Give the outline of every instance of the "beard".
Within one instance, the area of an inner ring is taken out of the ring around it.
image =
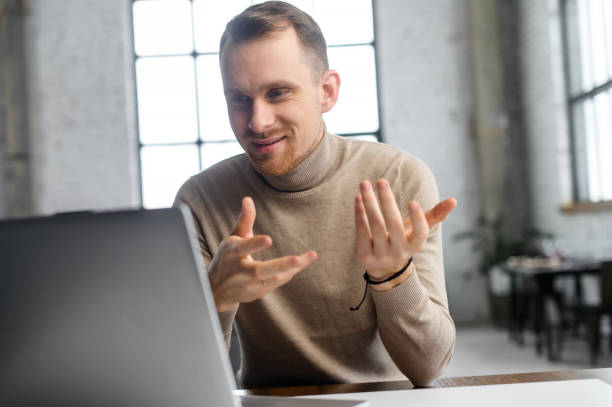
[[[269,156],[251,156],[246,148],[243,147],[249,160],[256,171],[264,176],[281,176],[293,170],[309,156],[310,156],[319,144],[323,137],[323,130],[321,130],[320,135],[308,150],[302,152],[301,156],[295,149],[299,149],[292,141],[296,134],[292,134],[288,131],[280,131],[276,130],[271,134],[266,134],[263,138],[276,137],[283,134],[288,137],[284,142],[288,144],[288,148],[284,155],[272,154]],[[243,135],[242,140],[247,140],[258,137],[254,133],[250,131]]]
[[[298,157],[292,150],[287,156],[283,156],[282,161],[278,162],[274,157],[264,157],[255,159],[248,154],[247,155],[252,165],[258,173],[264,176],[280,176],[285,174],[297,167],[306,157]]]

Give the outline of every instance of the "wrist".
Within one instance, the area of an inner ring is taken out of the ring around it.
[[[229,304],[218,302],[215,299],[215,304],[216,308],[219,313],[230,311],[238,307],[239,304],[237,303]]]
[[[350,307],[350,311],[357,311],[361,306],[365,300],[367,293],[368,286],[372,286],[375,291],[388,291],[405,281],[412,273],[413,267],[413,257],[411,257],[403,268],[387,277],[379,280],[373,280],[366,271],[363,276],[366,282],[366,287],[361,302],[355,307]]]
[[[211,290],[214,298],[215,306],[218,312],[224,312],[232,310],[240,305],[236,302],[224,300],[219,290],[215,290],[215,288],[211,286]]]
[[[216,279],[217,273],[213,272],[212,268],[211,266],[211,270],[208,274],[209,283],[213,296],[216,308],[218,312],[224,312],[229,311],[237,307],[238,303],[230,301],[224,300],[222,293],[222,289],[223,285],[221,280],[217,278]]]
[[[370,285],[371,288],[376,291],[387,291],[397,286],[406,280],[412,273],[414,269],[414,264],[410,264],[406,270],[398,277],[384,283],[376,285]],[[385,279],[380,279],[382,282]]]

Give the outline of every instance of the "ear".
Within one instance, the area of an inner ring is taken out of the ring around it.
[[[333,108],[337,101],[339,94],[340,81],[340,77],[338,73],[334,70],[329,70],[323,74],[322,88],[322,92],[321,107],[322,113],[328,112]]]

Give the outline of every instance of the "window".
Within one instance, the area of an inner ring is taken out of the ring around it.
[[[142,203],[145,208],[163,207],[171,204],[180,185],[190,176],[228,157],[242,153],[242,149],[235,140],[228,121],[218,61],[218,44],[226,23],[245,8],[256,2],[247,0],[134,0],[133,7],[134,41],[142,190]],[[379,120],[372,7],[372,0],[294,0],[289,2],[309,13],[319,24],[327,40],[330,67],[340,72],[342,83],[338,104],[325,117],[329,131],[341,135],[376,140],[381,140]]]
[[[574,184],[574,200],[578,202],[599,202],[612,200],[612,38],[612,3],[608,0],[562,0],[563,20],[563,29],[565,42],[568,109],[572,144]]]

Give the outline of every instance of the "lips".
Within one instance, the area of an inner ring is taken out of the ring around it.
[[[287,136],[281,136],[279,137],[269,138],[265,139],[251,140],[254,146],[258,153],[263,153],[263,154],[272,152],[277,149],[281,142],[285,140]]]
[[[253,140],[253,144],[254,143],[260,146],[265,146],[274,144],[285,138],[287,136],[281,136],[279,137],[271,138],[259,140]]]

